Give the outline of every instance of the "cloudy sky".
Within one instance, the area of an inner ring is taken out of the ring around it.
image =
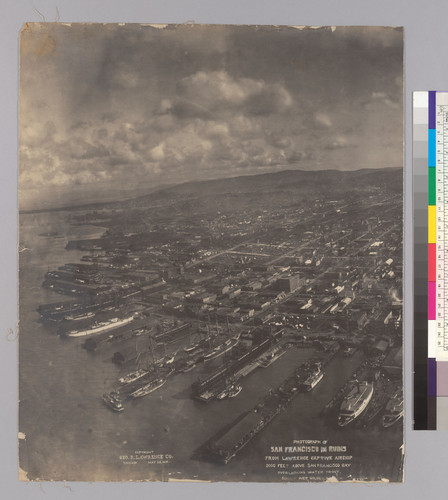
[[[292,169],[345,169],[392,167],[402,166],[402,30],[390,28],[329,28],[301,30],[297,28],[181,25],[158,28],[148,25],[68,25],[52,24],[29,24],[23,31],[21,39],[20,108],[20,203],[22,209],[37,208],[141,194],[157,185]]]

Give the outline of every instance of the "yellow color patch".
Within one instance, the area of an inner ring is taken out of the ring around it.
[[[428,243],[436,243],[436,206],[428,206]]]

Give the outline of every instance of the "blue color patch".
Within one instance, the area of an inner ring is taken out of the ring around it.
[[[435,129],[428,129],[428,166],[431,167],[435,167],[436,165],[436,133]]]

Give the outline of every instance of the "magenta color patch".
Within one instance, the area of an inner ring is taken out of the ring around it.
[[[435,320],[436,318],[436,283],[434,282],[428,282],[428,320]]]

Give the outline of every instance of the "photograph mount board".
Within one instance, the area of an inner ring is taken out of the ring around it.
[[[21,478],[31,480],[129,481],[134,480],[260,481],[401,481],[403,460],[402,321],[402,275],[403,29],[388,27],[325,27],[29,23],[22,30],[20,62],[20,166],[19,189],[20,227],[20,366],[19,441]]]

